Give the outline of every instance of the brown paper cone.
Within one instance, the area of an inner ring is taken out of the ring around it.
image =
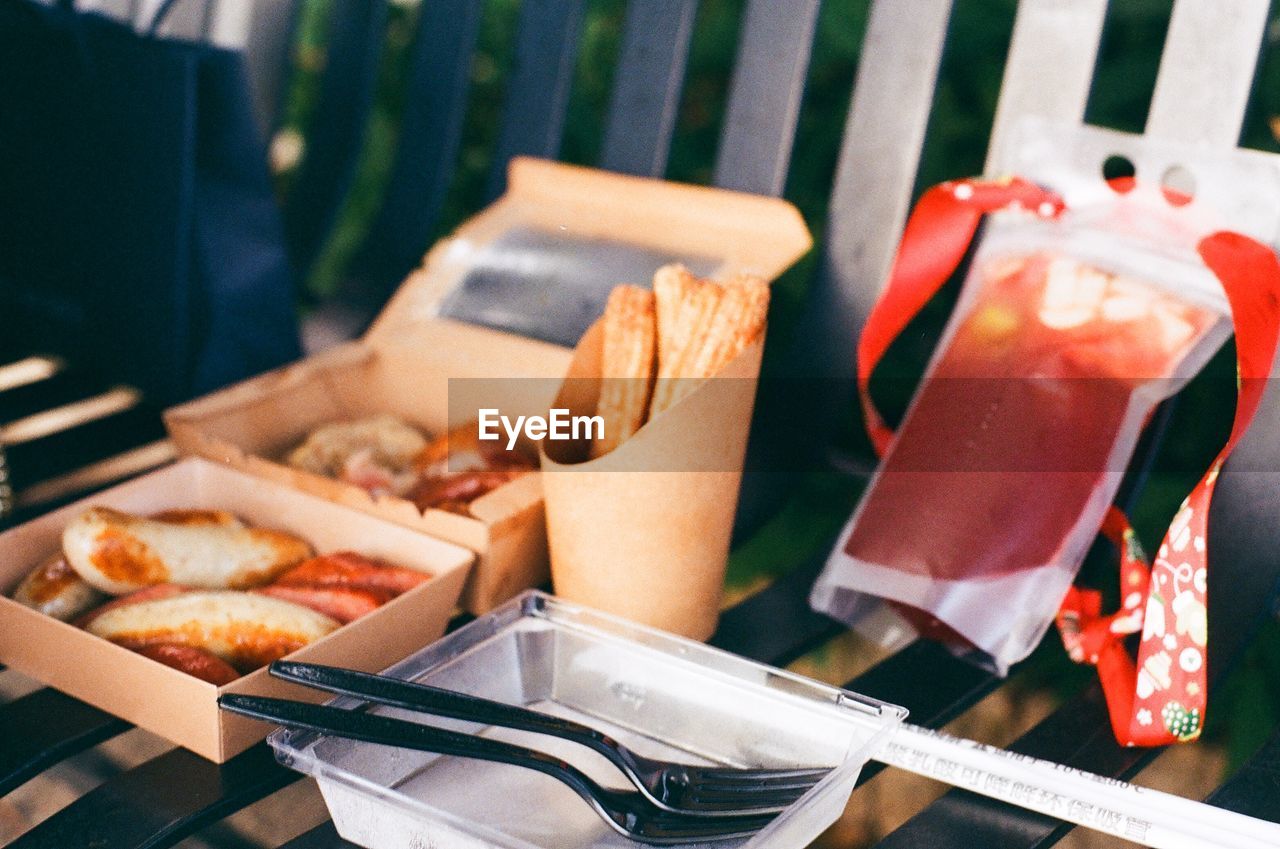
[[[763,346],[760,339],[737,356],[717,378],[708,379],[676,405],[661,413],[609,454],[585,462],[586,445],[544,442],[541,458],[554,589],[561,597],[643,623],[703,641],[713,633],[718,619],[730,541]],[[598,322],[581,340],[555,405],[578,414],[594,414],[601,371],[602,328]]]

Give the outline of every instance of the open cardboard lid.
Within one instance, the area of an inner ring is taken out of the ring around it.
[[[422,267],[411,274],[364,337],[374,345],[404,327],[434,317],[503,330],[570,349],[601,314],[611,288],[624,281],[648,286],[657,267],[678,260],[700,275],[722,277],[749,272],[771,281],[811,248],[812,239],[796,207],[777,198],[631,176],[530,158],[515,158],[510,165],[506,194],[431,249]]]

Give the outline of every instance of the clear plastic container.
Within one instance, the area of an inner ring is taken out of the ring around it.
[[[690,763],[745,767],[832,766],[833,772],[753,837],[704,844],[719,849],[797,849],[808,844],[840,816],[864,763],[882,746],[905,717],[906,710],[530,591],[388,670],[388,674],[565,716],[602,730],[643,755]],[[522,768],[361,743],[312,733],[279,730],[269,738],[280,762],[316,778],[340,835],[370,849],[480,849],[565,849],[641,846],[614,833],[574,792],[553,778]],[[595,753],[555,738],[418,715],[391,707],[377,711],[526,745],[568,760],[608,787],[627,788],[624,778]],[[348,707],[356,702],[341,698],[334,703]]]

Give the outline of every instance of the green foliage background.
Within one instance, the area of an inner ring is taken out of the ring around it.
[[[917,187],[981,171],[1016,6],[1015,0],[957,0]],[[822,4],[786,194],[803,212],[820,245],[824,230],[826,207],[868,13],[868,0],[827,0]],[[417,7],[415,0],[392,2],[375,108],[364,142],[358,174],[335,229],[305,288],[311,305],[339,290],[347,264],[367,233],[386,182],[397,142],[398,117],[404,105],[407,50],[414,35]],[[1234,359],[1228,349],[1186,390],[1134,520],[1142,539],[1153,548],[1177,505],[1225,439],[1234,403]],[[680,114],[667,172],[671,180],[710,182],[743,11],[744,0],[702,0],[697,17]],[[1125,0],[1112,2],[1087,120],[1119,130],[1142,131],[1173,0]],[[511,63],[519,0],[484,0],[484,25],[472,68],[472,92],[457,173],[436,235],[445,234],[481,206]],[[746,586],[788,570],[809,556],[847,516],[858,494],[843,478],[815,475],[780,516],[733,555],[730,581]],[[593,165],[598,158],[625,0],[588,0],[561,156],[566,161]],[[1248,658],[1214,700],[1221,708],[1210,712],[1210,737],[1228,742],[1235,762],[1258,746],[1269,729],[1280,727],[1280,627],[1271,625]],[[286,105],[284,132],[302,139],[314,115],[319,75],[324,65],[330,0],[306,0],[295,52],[295,70]],[[900,408],[950,308],[943,295],[895,348],[880,374],[890,405]],[[1270,122],[1280,110],[1280,63],[1273,54],[1278,27],[1273,21],[1243,137],[1246,146],[1278,151]],[[785,341],[815,264],[813,255],[778,284],[771,332]],[[1032,662],[1044,686],[1075,687],[1082,671],[1062,662],[1061,652],[1041,651]],[[1086,566],[1086,577],[1104,587],[1115,581],[1105,556]],[[292,170],[287,162],[278,174],[281,193],[287,192]]]

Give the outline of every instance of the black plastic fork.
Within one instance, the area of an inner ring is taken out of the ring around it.
[[[772,815],[745,815],[712,818],[692,816],[661,810],[639,792],[605,789],[572,765],[547,754],[505,742],[460,733],[372,713],[281,699],[226,693],[218,698],[221,707],[234,713],[291,727],[365,742],[502,763],[538,771],[565,783],[592,807],[615,831],[634,840],[657,845],[678,845],[741,838],[757,832],[772,820]]]
[[[831,768],[783,769],[743,769],[694,766],[643,757],[602,732],[576,722],[524,708],[422,684],[351,670],[293,661],[277,661],[270,666],[271,675],[313,688],[433,715],[553,736],[583,745],[606,758],[625,775],[632,784],[657,807],[670,812],[699,817],[720,817],[747,814],[777,814],[794,802],[829,772]]]

